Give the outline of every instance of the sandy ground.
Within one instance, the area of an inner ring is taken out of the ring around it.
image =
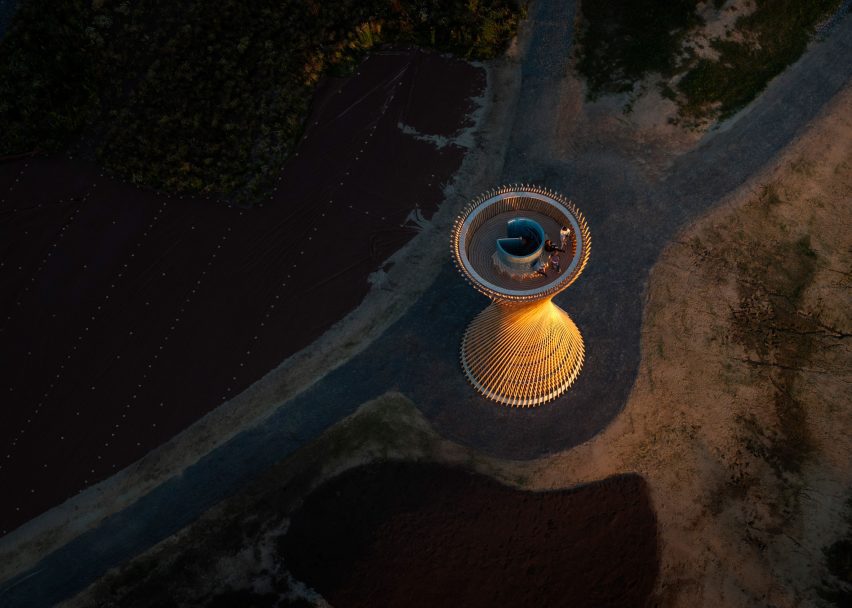
[[[663,562],[658,590],[661,606],[814,606],[822,581],[828,578],[821,551],[844,533],[844,504],[852,482],[852,411],[850,405],[852,312],[852,252],[850,246],[852,179],[852,91],[836,99],[817,122],[768,169],[699,222],[681,233],[664,253],[652,272],[644,317],[640,373],[625,410],[604,433],[578,448],[538,463],[531,484],[545,489],[598,479],[617,472],[634,471],[648,479],[659,519]]]

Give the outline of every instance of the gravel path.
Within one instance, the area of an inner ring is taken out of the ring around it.
[[[660,182],[650,182],[626,155],[592,140],[568,147],[555,140],[554,117],[561,116],[562,77],[567,72],[574,4],[539,0],[531,11],[532,43],[524,56],[522,90],[502,175],[506,181],[538,182],[571,196],[589,219],[594,241],[593,257],[580,280],[557,299],[581,328],[588,346],[587,361],[576,385],[560,401],[531,411],[498,407],[477,397],[457,366],[457,350],[464,327],[488,302],[465,284],[448,262],[430,291],[370,348],[279,409],[262,427],[245,431],[133,505],[57,551],[0,589],[1,606],[45,606],[79,590],[105,571],[180,529],[217,501],[237,490],[249,477],[309,441],[365,401],[390,389],[401,390],[416,403],[442,434],[500,457],[524,459],[575,446],[599,433],[623,408],[638,371],[642,306],[649,272],[665,244],[681,229],[734,190],[774,158],[849,81],[852,70],[852,19],[844,18],[826,41],[816,44],[798,63],[772,82],[768,90],[732,124],[726,125],[692,152],[682,156]]]

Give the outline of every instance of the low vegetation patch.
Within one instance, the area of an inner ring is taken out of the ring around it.
[[[665,96],[678,102],[678,114],[674,121],[693,127],[731,116],[757,96],[772,79],[800,57],[821,22],[840,6],[841,0],[714,0],[712,8],[707,8],[708,2],[649,0],[636,1],[618,0],[614,2],[582,2],[577,69],[588,83],[588,98],[593,99],[603,94],[635,92],[637,84],[648,76],[658,74],[657,85]],[[710,38],[708,51],[700,53],[690,42],[706,22],[699,13],[707,15],[709,11],[743,12],[721,36]]]
[[[603,94],[631,92],[636,83],[650,73],[670,74],[676,69],[684,37],[690,28],[702,22],[696,13],[697,0],[614,0],[605,2],[586,0],[580,6],[581,22],[578,38],[579,48],[577,67],[588,83],[588,95],[592,100]]]
[[[515,32],[521,9],[511,0],[380,0],[328,2],[287,0],[244,3],[237,0],[172,2],[165,1],[77,0],[30,0],[23,2],[10,31],[0,46],[0,155],[60,151],[82,135],[102,164],[136,184],[182,192],[214,193],[249,202],[270,189],[273,178],[299,138],[316,82],[326,71],[347,71],[370,49],[381,44],[427,46],[467,58],[488,59],[502,52]]]
[[[768,82],[801,56],[819,23],[839,6],[841,0],[756,0],[756,7],[754,11],[737,19],[734,28],[723,38],[714,38],[710,46],[719,54],[716,59],[703,58],[692,61],[688,70],[677,85],[680,101],[680,116],[690,124],[717,117],[723,119],[731,116],[755,98],[766,86]]]
[[[801,307],[804,292],[812,282],[817,269],[817,255],[811,246],[810,236],[806,234],[795,240],[766,241],[755,237],[747,237],[752,255],[738,261],[736,271],[740,304],[732,309],[732,338],[746,349],[746,362],[767,377],[772,386],[776,425],[771,429],[759,424],[744,426],[748,431],[746,445],[753,454],[766,461],[780,478],[786,474],[799,473],[804,462],[812,454],[814,443],[808,425],[806,409],[797,397],[796,385],[802,361],[808,361],[813,350],[818,348],[819,321]],[[775,185],[769,185],[754,204],[763,213],[770,214],[774,207],[784,202]]]

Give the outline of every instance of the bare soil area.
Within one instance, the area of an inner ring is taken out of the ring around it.
[[[360,303],[370,287],[369,274],[418,232],[407,219],[416,208],[428,220],[444,197],[444,188],[464,158],[464,149],[454,143],[440,148],[400,131],[399,123],[427,135],[451,137],[464,128],[485,83],[484,72],[467,63],[416,50],[372,54],[353,78],[328,80],[320,89],[298,153],[284,168],[272,201],[247,210],[138,190],[100,175],[97,168],[69,159],[19,159],[0,164],[0,333],[5,364],[0,371],[2,398],[0,482],[8,499],[0,503],[0,536],[126,466],[242,391],[290,355],[304,348]]]
[[[535,493],[516,487],[526,479],[506,477],[506,463],[481,458],[472,450],[439,437],[411,402],[394,392],[368,403],[245,488],[241,493],[219,504],[191,525],[127,563],[117,567],[65,604],[65,608],[100,607],[144,608],[168,606],[453,606],[643,606],[650,599],[658,571],[656,520],[645,481],[636,474],[618,475],[574,489]]]
[[[334,478],[310,495],[292,518],[288,532],[279,543],[282,555],[292,574],[320,592],[335,607],[384,606],[427,607],[457,605],[473,607],[562,606],[643,606],[653,588],[657,569],[655,520],[644,481],[637,475],[618,476],[574,490],[536,493],[514,490],[483,476],[444,466],[388,461],[354,469]]]

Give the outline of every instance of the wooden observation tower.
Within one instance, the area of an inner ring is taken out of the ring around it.
[[[552,302],[553,297],[573,283],[581,273],[589,258],[591,239],[585,218],[571,202],[555,192],[528,185],[511,185],[487,192],[470,203],[455,221],[452,236],[452,252],[456,266],[473,287],[491,299],[492,303],[474,318],[466,330],[461,345],[461,364],[470,383],[486,398],[511,406],[532,407],[551,401],[566,391],[577,378],[584,360],[584,345],[581,333],[568,314]]]

